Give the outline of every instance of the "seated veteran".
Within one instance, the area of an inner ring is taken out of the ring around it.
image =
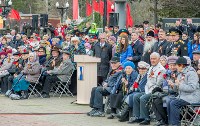
[[[74,70],[74,66],[70,58],[70,52],[69,52],[66,50],[64,50],[62,55],[63,60],[62,61],[58,67],[54,67],[54,69],[52,70],[47,70],[46,73],[47,75],[45,80],[43,84],[43,89],[42,94],[43,98],[47,98],[51,97],[49,95],[50,90],[53,85],[57,81],[67,82],[70,78],[73,70]]]
[[[103,96],[107,96],[111,94],[111,92],[113,89],[115,84],[120,76],[121,76],[122,72],[122,68],[120,64],[120,59],[117,57],[113,57],[110,62],[111,68],[110,72],[108,74],[107,79],[101,84],[104,86],[100,86],[92,88],[90,100],[90,106],[92,109],[91,111],[86,114],[89,116],[96,116],[100,117],[105,116],[103,108]]]
[[[186,59],[182,57],[179,57],[176,62],[176,65],[178,73],[177,80],[176,78],[175,82],[169,80],[168,83],[172,88],[177,89],[179,93],[177,97],[170,101],[169,109],[168,113],[169,123],[171,125],[177,125],[177,126],[181,125],[180,122],[180,111],[181,107],[194,103],[199,103],[200,101],[200,95],[199,82],[198,84],[199,79],[197,73],[193,67],[190,66],[189,67]]]

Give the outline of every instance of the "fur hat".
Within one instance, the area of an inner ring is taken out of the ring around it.
[[[154,32],[153,31],[149,31],[147,34],[147,36],[155,37],[154,36]]]

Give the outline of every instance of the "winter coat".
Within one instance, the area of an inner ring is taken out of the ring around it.
[[[200,93],[199,82],[198,84],[199,79],[197,74],[194,68],[189,66],[187,67],[182,71],[184,72],[179,73],[177,78],[180,82],[179,86],[178,87],[179,94],[177,98],[179,98],[186,101],[186,102],[193,103],[199,103],[200,101]]]
[[[37,62],[33,62],[32,64],[29,64],[29,62],[25,64],[25,66],[23,70],[22,69],[22,73],[26,76],[25,79],[29,82],[34,82],[35,83],[38,79],[40,75],[41,67],[39,63],[39,61],[35,61]]]
[[[70,77],[71,79],[71,75],[74,69],[73,63],[72,63],[71,59],[66,59],[68,60],[63,60],[60,65],[61,66],[55,67],[54,68],[54,69],[49,71],[49,74],[52,75],[57,75],[57,76],[62,82],[66,82],[69,81]]]

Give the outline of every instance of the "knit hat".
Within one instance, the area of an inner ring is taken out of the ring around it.
[[[176,62],[176,64],[180,64],[187,65],[187,60],[183,57],[179,57]]]
[[[90,50],[91,48],[91,47],[90,43],[85,43],[84,46],[89,48]]]
[[[116,42],[116,38],[114,36],[110,36],[109,39],[115,42]]]
[[[168,59],[168,64],[175,64],[178,58],[177,56],[169,56]]]
[[[130,61],[126,61],[123,65],[124,70],[127,66],[129,66],[133,68],[131,69],[135,69],[135,67],[134,63]]]
[[[149,69],[150,67],[151,66],[147,63],[143,61],[141,61],[138,63],[138,67],[141,68],[145,68]]]

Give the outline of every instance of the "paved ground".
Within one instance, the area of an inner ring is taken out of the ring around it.
[[[60,99],[56,97],[48,99],[33,98],[28,100],[11,100],[8,98],[4,96],[0,96],[0,126],[112,126],[110,125],[117,126],[130,126],[130,124],[124,123],[120,123],[117,119],[109,120],[105,118],[107,117],[89,117],[85,114],[84,113],[88,112],[90,110],[89,106],[85,105],[69,104],[77,98],[68,97],[64,97],[60,98]]]

